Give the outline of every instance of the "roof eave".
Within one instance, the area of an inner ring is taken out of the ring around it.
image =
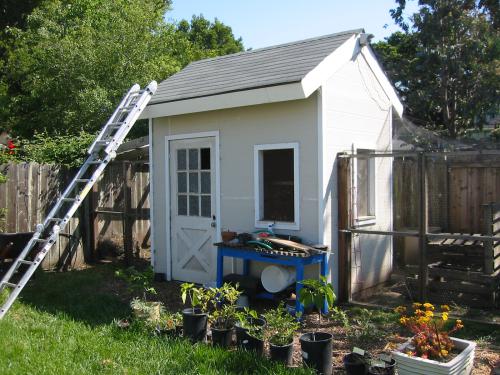
[[[295,82],[284,84],[258,88],[195,98],[161,103],[153,103],[148,105],[141,115],[140,119],[162,117],[224,109],[278,102],[302,99],[306,98],[301,82]]]

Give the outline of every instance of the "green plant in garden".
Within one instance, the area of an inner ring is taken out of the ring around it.
[[[277,346],[284,346],[290,344],[293,340],[294,333],[300,328],[300,323],[289,313],[286,310],[282,302],[277,308],[266,311],[263,315],[266,321],[266,327],[265,331],[270,343]]]
[[[261,340],[264,340],[264,334],[265,332],[264,327],[255,323],[255,320],[258,319],[258,314],[255,310],[245,307],[243,311],[238,311],[236,314],[239,324],[239,326],[247,331],[248,335]]]
[[[200,308],[204,312],[208,311],[209,304],[214,297],[213,290],[201,287],[197,287],[192,283],[182,283],[181,286],[181,298],[183,303],[186,304],[188,298],[193,312],[193,314],[196,308]]]
[[[160,329],[169,330],[173,330],[177,328],[175,327],[181,326],[183,321],[182,315],[179,311],[174,313],[169,311],[162,310],[160,317],[159,326]]]
[[[136,293],[142,293],[143,300],[146,301],[148,294],[157,295],[156,289],[152,285],[154,274],[152,267],[148,267],[147,269],[142,272],[133,267],[130,267],[124,270],[119,270],[115,271],[115,276],[120,278],[126,281],[128,285],[130,291]]]
[[[313,304],[318,313],[318,317],[320,324],[322,315],[321,311],[325,303],[326,303],[328,309],[332,306],[336,299],[336,296],[334,292],[333,287],[324,276],[321,276],[319,280],[315,279],[307,279],[300,282],[304,287],[300,289],[299,296],[299,300],[305,308]]]
[[[336,305],[335,307],[331,308],[329,312],[329,315],[332,320],[336,322],[341,324],[346,329],[350,327],[350,323],[349,318],[346,312]]]
[[[165,310],[163,305],[159,302],[151,302],[143,300],[138,298],[134,298],[130,304],[136,320],[143,322],[146,326],[150,328],[154,328],[161,320],[161,315]]]
[[[234,288],[230,283],[225,283],[221,288],[211,288],[211,295],[213,296],[212,303],[212,307],[213,309],[209,316],[209,319],[212,326],[219,329],[228,329],[234,326],[236,318],[236,303],[242,292],[238,290],[238,283]]]

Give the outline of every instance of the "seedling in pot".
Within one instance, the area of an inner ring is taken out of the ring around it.
[[[211,295],[213,295],[212,304],[213,310],[209,317],[211,326],[220,329],[229,329],[233,327],[237,317],[236,315],[237,309],[236,303],[242,292],[238,290],[238,283],[234,288],[230,283],[225,283],[221,288],[211,288]]]
[[[322,314],[322,310],[324,306],[329,310],[335,301],[336,297],[332,285],[328,283],[326,277],[322,276],[321,275],[320,280],[314,279],[307,279],[300,282],[304,287],[300,289],[299,296],[299,300],[305,308],[313,304],[318,314],[318,323],[321,324]]]
[[[266,336],[270,344],[270,351],[271,359],[283,362],[288,365],[290,365],[292,361],[293,351],[293,340],[295,332],[300,328],[300,324],[285,308],[284,303],[281,303],[276,309],[268,310],[264,315],[266,322],[265,336]]]
[[[191,307],[193,315],[198,307],[204,314],[208,311],[208,306],[212,296],[212,292],[201,287],[197,287],[192,283],[182,283],[181,286],[181,298],[184,305],[188,300],[188,296]]]

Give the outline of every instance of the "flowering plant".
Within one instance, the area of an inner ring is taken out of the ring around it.
[[[412,339],[412,347],[406,353],[407,355],[416,356],[427,359],[442,359],[446,358],[453,347],[453,343],[449,336],[452,333],[464,327],[461,320],[457,320],[451,329],[447,329],[446,326],[450,309],[448,305],[441,305],[441,315],[435,313],[435,306],[429,303],[414,303],[412,308],[409,312],[405,306],[398,306],[395,310],[399,315],[399,323],[410,330],[415,335]]]

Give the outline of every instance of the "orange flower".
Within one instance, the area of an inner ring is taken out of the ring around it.
[[[447,305],[442,305],[440,306],[442,311],[444,312],[448,312],[450,311],[450,307]]]

